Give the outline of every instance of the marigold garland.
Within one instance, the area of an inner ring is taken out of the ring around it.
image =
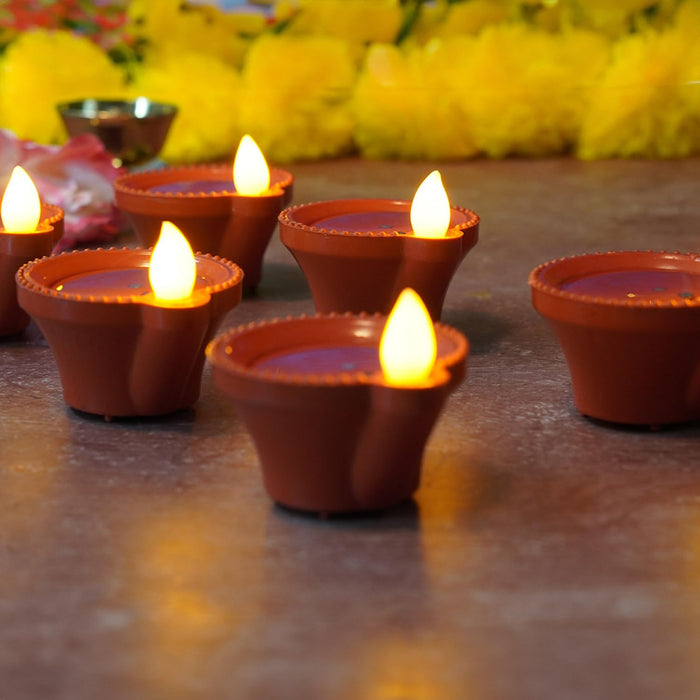
[[[7,49],[0,65],[0,126],[14,132],[18,137],[46,144],[65,142],[66,134],[55,106],[61,102],[97,95],[105,98],[122,96],[125,91],[125,76],[122,70],[112,63],[102,49],[86,38],[66,31],[31,30],[21,34]]]
[[[473,49],[473,40],[461,36],[453,39],[406,51],[391,45],[375,45],[370,49],[356,85],[353,102],[355,120],[354,139],[362,154],[372,158],[404,158],[437,160],[473,157],[478,151],[472,130],[467,127],[466,107],[472,87],[461,80],[468,56]]]
[[[593,99],[582,126],[577,155],[586,159],[620,156],[671,157],[687,156],[700,151],[700,3],[688,2],[681,8],[674,26],[665,32],[652,31],[623,38],[616,46],[612,58],[602,79],[593,91]]]
[[[337,155],[353,150],[353,121],[349,105],[356,70],[348,43],[336,38],[317,36],[280,36],[266,35],[254,42],[247,57],[243,72],[243,94],[238,110],[242,130],[252,135],[265,154],[274,161],[285,162],[302,159],[314,159]]]
[[[239,73],[230,65],[212,55],[189,52],[177,55],[167,54],[145,63],[135,71],[133,83],[131,87],[132,96],[145,95],[152,99],[177,105],[179,112],[174,121],[161,154],[162,159],[175,163],[193,163],[231,157],[241,136],[238,114],[241,106],[242,81]]]
[[[193,162],[230,157],[242,132],[251,132],[272,162],[330,157],[354,151],[368,157],[445,159],[571,154],[587,159],[606,157],[678,157],[700,153],[700,0],[475,0],[402,3],[398,0],[279,0],[270,17],[254,11],[230,14],[211,6],[171,0],[142,0],[97,4],[76,0],[58,0],[48,9],[45,0],[8,0],[11,12],[0,11],[0,42],[8,45],[0,61],[0,125],[39,143],[61,143],[66,138],[54,108],[58,101],[79,97],[145,94],[154,99],[175,102],[181,109],[162,155],[170,162]],[[66,26],[76,27],[100,43],[67,32]],[[31,15],[46,29],[28,29]]]
[[[488,27],[475,40],[473,49],[457,81],[471,86],[464,102],[466,117],[465,129],[471,129],[479,152],[495,158],[511,155],[540,156],[568,152],[574,144],[586,109],[589,91],[604,69],[608,53],[608,43],[599,35],[584,31],[570,31],[559,36],[523,24]]]
[[[394,41],[400,29],[402,20],[402,10],[398,0],[302,0],[297,7],[284,5],[283,15],[286,21],[285,33],[297,36],[324,36],[338,38],[350,44],[354,56],[359,60],[366,45],[373,43],[386,43]]]
[[[127,11],[128,22],[127,26],[134,35],[142,38],[142,49],[146,60],[175,57],[182,53],[199,53],[216,58],[240,68],[252,38],[262,33],[266,26],[265,16],[257,13],[225,13],[211,5],[189,5],[178,0],[132,0]]]

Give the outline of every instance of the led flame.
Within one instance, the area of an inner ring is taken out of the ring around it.
[[[196,264],[190,244],[178,228],[168,220],[162,224],[158,241],[152,252],[149,269],[149,280],[156,299],[160,301],[178,301],[187,299],[193,292],[196,276]]]
[[[439,238],[445,236],[449,227],[451,214],[449,201],[443,185],[439,170],[434,170],[426,177],[418,188],[414,196],[410,212],[410,220],[414,236],[430,238]]]
[[[385,381],[389,384],[400,386],[415,386],[424,384],[431,374],[437,357],[436,336],[431,318],[420,296],[412,288],[406,288],[400,294],[387,320],[380,343],[379,351],[381,365]]]
[[[233,171],[233,178],[236,191],[241,194],[251,196],[259,195],[269,189],[270,183],[270,173],[264,156],[257,144],[247,133],[242,137],[234,160]]]
[[[20,166],[15,166],[4,194],[0,208],[0,214],[4,231],[12,233],[26,233],[36,231],[41,216],[41,203],[37,189],[27,172]]]

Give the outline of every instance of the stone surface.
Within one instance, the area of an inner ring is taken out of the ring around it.
[[[24,336],[0,343],[0,698],[251,698],[604,700],[618,698],[691,700],[700,694],[700,472],[698,424],[655,432],[607,427],[580,417],[572,404],[566,364],[548,328],[531,308],[526,276],[538,263],[564,255],[612,249],[700,250],[700,160],[593,162],[558,160],[449,163],[440,166],[452,202],[473,209],[482,217],[480,241],[464,261],[448,293],[443,320],[463,330],[472,343],[467,380],[451,397],[426,450],[422,485],[413,502],[374,516],[320,520],[274,507],[263,490],[254,447],[235,412],[213,386],[207,368],[200,400],[192,410],[161,419],[106,422],[67,409],[50,350],[33,323]],[[364,162],[353,159],[295,165],[295,202],[366,196],[410,198],[431,164]],[[303,277],[277,237],[266,254],[262,284],[226,318],[225,327],[263,318],[314,311]]]

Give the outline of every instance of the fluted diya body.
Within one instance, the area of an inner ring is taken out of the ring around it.
[[[647,251],[623,251],[576,256],[547,262],[534,269],[529,277],[533,306],[550,324],[560,343],[568,363],[575,406],[586,416],[614,423],[654,426],[700,420],[700,255]]]
[[[203,254],[195,255],[197,278],[192,296],[183,302],[167,304],[155,299],[148,280],[148,269],[151,251],[142,249],[98,249],[65,253],[32,261],[24,265],[17,274],[18,303],[34,319],[49,343],[58,367],[66,404],[78,410],[107,417],[146,416],[159,415],[190,407],[199,396],[205,349],[226,313],[241,299],[242,272],[236,265],[224,259]]]
[[[448,395],[465,376],[468,341],[457,331],[441,324],[435,324],[438,348],[436,368],[427,384],[416,387],[388,386],[381,374],[378,347],[387,317],[378,315],[331,314],[260,322],[237,328],[214,339],[207,351],[215,384],[232,400],[252,436],[260,461],[266,489],[272,500],[295,509],[325,514],[376,510],[392,506],[410,497],[418,487],[424,447]]]
[[[133,227],[142,246],[155,245],[163,219],[171,221],[184,233],[194,250],[221,256],[236,263],[244,272],[244,287],[255,288],[261,280],[263,257],[276,226],[279,213],[291,200],[293,189],[293,176],[286,171],[274,168],[270,169],[270,189],[261,195],[242,195],[235,192],[231,165],[197,165],[166,168],[127,174],[116,179],[114,183],[116,205],[122,210]]]
[[[479,218],[473,211],[459,207],[450,207],[450,225],[447,235],[441,238],[423,238],[412,235],[410,220],[411,201],[379,199],[350,199],[325,201],[289,207],[280,214],[280,238],[295,258],[307,280],[317,312],[376,312],[388,314],[401,291],[410,286],[420,295],[434,320],[439,319],[446,294],[453,275],[466,255],[478,240]]]
[[[21,266],[32,259],[49,255],[64,233],[64,213],[60,207],[42,202],[40,223],[36,231],[20,233],[10,233],[0,229],[0,338],[17,334],[23,331],[29,323],[30,318],[20,307],[17,301],[17,294],[15,276]]]

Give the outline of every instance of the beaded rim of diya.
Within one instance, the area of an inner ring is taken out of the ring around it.
[[[56,205],[41,202],[40,224],[35,231],[20,233],[6,232],[0,228],[0,337],[8,337],[22,332],[28,326],[30,318],[20,307],[17,301],[17,294],[15,282],[15,275],[21,266],[32,259],[50,254],[64,233],[64,210]]]
[[[234,189],[231,164],[204,165],[176,166],[122,175],[114,181],[115,201],[118,208],[122,210],[133,227],[141,244],[147,247],[155,244],[163,220],[172,221],[185,234],[193,249],[221,256],[233,261],[241,267],[245,274],[245,288],[254,288],[259,284],[262,274],[262,258],[276,226],[278,214],[291,200],[293,193],[293,174],[280,169],[270,167],[270,189],[261,195],[238,195]],[[217,190],[222,183],[231,186]]]
[[[474,211],[457,206],[450,206],[449,230],[443,238],[428,238],[411,235],[408,217],[411,206],[410,201],[383,199],[346,199],[314,202],[286,208],[279,216],[281,240],[292,253],[305,276],[317,311],[323,313],[348,311],[389,313],[400,291],[407,286],[415,289],[424,301],[433,319],[439,319],[449,284],[455,272],[466,255],[477,242],[480,218]],[[360,229],[342,225],[348,217],[358,219]],[[397,217],[406,223],[400,229],[396,224]],[[368,224],[375,217],[379,223]]]
[[[42,201],[40,219],[42,223],[50,225],[54,231],[54,246],[58,243],[63,236],[65,228],[64,215],[64,210],[59,206]]]
[[[57,363],[66,403],[77,410],[107,417],[146,416],[161,415],[192,406],[199,396],[205,349],[224,317],[240,300],[243,274],[238,266],[220,257],[196,254],[196,284],[190,299],[181,303],[160,302],[154,299],[147,280],[151,251],[139,248],[99,249],[72,251],[31,261],[17,271],[17,290],[19,305],[33,318],[48,341]]]
[[[575,405],[583,415],[613,423],[655,426],[700,420],[700,254],[654,251],[613,251],[562,258],[539,265],[529,275],[533,306],[549,323],[562,346],[569,368]]]
[[[411,497],[418,486],[424,448],[448,395],[464,379],[469,343],[459,331],[439,323],[434,325],[437,342],[437,361],[429,380],[421,386],[394,386],[384,380],[378,359],[373,357],[388,317],[377,314],[329,314],[263,320],[235,328],[216,338],[206,350],[215,384],[231,399],[251,435],[259,457],[266,491],[275,502],[294,509],[324,514],[371,511],[389,507]],[[324,352],[371,352],[372,360],[360,356],[358,370],[324,367],[323,354]],[[311,361],[315,370],[300,370],[293,367],[296,353],[321,353]],[[291,366],[284,366],[290,356]]]

